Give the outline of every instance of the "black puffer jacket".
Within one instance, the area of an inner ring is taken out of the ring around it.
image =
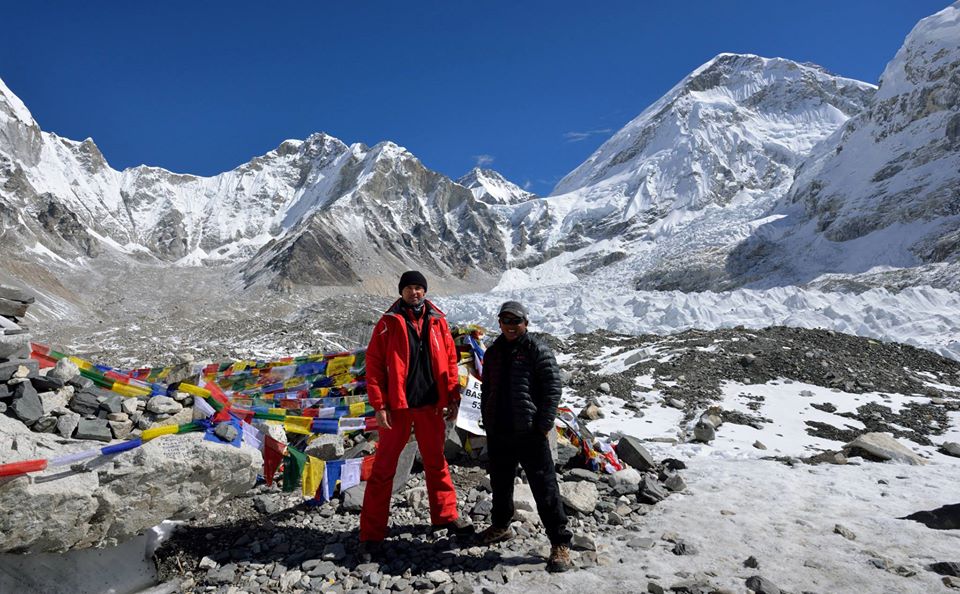
[[[498,337],[486,352],[484,358],[481,398],[481,411],[484,428],[488,433],[505,434],[521,434],[535,431],[544,433],[553,427],[562,390],[559,368],[555,357],[550,348],[527,333],[511,343],[502,336]]]

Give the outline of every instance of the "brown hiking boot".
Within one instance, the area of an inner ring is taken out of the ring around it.
[[[479,534],[481,544],[485,545],[489,545],[510,540],[515,537],[513,530],[508,526],[503,528],[494,526],[490,526]]]
[[[546,568],[548,572],[564,572],[574,567],[570,556],[570,548],[566,545],[552,545]]]

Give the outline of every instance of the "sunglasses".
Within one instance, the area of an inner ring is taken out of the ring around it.
[[[500,317],[499,322],[505,325],[518,325],[524,322],[524,319],[520,318],[512,317]]]

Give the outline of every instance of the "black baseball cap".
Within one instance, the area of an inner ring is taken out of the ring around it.
[[[525,320],[528,320],[528,314],[526,309],[519,301],[507,301],[501,305],[498,315],[498,317],[503,316],[503,314],[508,313]]]

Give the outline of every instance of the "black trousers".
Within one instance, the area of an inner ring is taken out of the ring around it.
[[[547,437],[540,433],[519,435],[500,435],[488,434],[487,444],[489,459],[488,469],[493,493],[492,525],[502,528],[509,526],[515,512],[513,500],[514,482],[519,464],[525,472],[542,522],[552,545],[569,545],[572,535],[567,526],[567,519],[560,496],[555,469],[550,452]]]

